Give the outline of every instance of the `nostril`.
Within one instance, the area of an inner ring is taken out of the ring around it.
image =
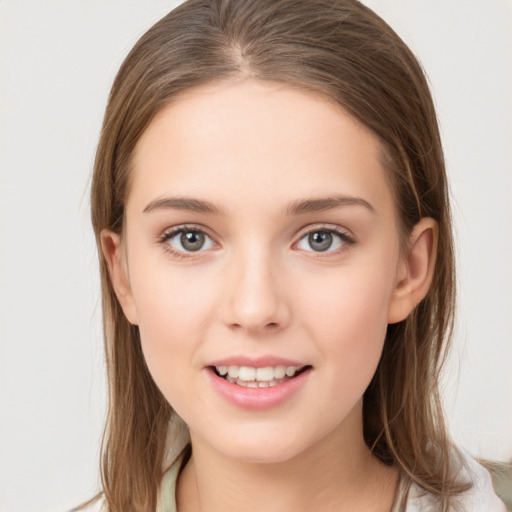
[[[259,330],[263,328],[256,326],[244,326],[243,324],[239,323],[233,323],[230,327],[237,329],[243,329],[247,328],[250,330]],[[264,328],[262,329],[267,329],[274,330],[278,328],[280,324],[277,322],[270,322],[262,327]]]

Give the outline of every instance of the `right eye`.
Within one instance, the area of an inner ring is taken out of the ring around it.
[[[355,242],[347,233],[337,226],[326,226],[319,226],[315,229],[311,229],[302,236],[296,245],[300,249],[307,252],[315,253],[319,256],[321,255],[330,256],[340,254]]]
[[[160,240],[168,250],[174,253],[185,255],[188,253],[198,252],[210,249],[213,247],[214,243],[210,236],[204,232],[196,228],[178,227],[180,228],[173,229],[165,233]]]

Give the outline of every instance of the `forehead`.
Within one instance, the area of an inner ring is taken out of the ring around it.
[[[338,193],[357,196],[363,195],[377,203],[391,201],[391,195],[380,157],[381,147],[378,138],[339,106],[315,94],[298,90],[284,84],[246,80],[238,82],[217,83],[191,89],[160,111],[139,140],[135,151],[128,203],[136,203],[138,210],[158,196],[173,195],[199,196],[224,203],[227,209],[252,205],[260,208],[306,195],[311,196]]]

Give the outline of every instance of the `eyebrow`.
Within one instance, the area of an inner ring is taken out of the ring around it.
[[[282,213],[286,216],[320,212],[334,209],[346,206],[363,206],[374,214],[375,210],[370,203],[363,199],[358,197],[339,195],[315,198],[308,198],[294,201],[284,208]],[[158,210],[175,209],[217,215],[225,215],[224,211],[209,201],[194,198],[184,197],[170,197],[166,198],[158,198],[152,201],[144,208],[143,212],[146,213]]]
[[[327,197],[306,199],[294,201],[287,206],[283,213],[286,215],[295,215],[319,212],[346,206],[362,206],[364,207],[373,213],[375,213],[374,207],[367,201],[362,198],[350,196],[337,195]]]
[[[158,198],[152,201],[144,208],[143,212],[146,213],[156,210],[169,209],[173,209],[190,211],[219,215],[224,215],[224,212],[212,203],[208,201],[185,197],[171,197],[167,198]]]

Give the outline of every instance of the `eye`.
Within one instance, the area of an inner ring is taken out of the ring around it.
[[[333,228],[325,229],[316,229],[305,234],[299,241],[297,245],[299,249],[311,252],[335,252],[345,246],[353,243],[353,240],[346,234]]]
[[[164,234],[160,241],[164,243],[168,250],[174,253],[187,253],[203,251],[212,248],[214,244],[213,239],[204,232],[196,228],[181,227],[165,233]]]

